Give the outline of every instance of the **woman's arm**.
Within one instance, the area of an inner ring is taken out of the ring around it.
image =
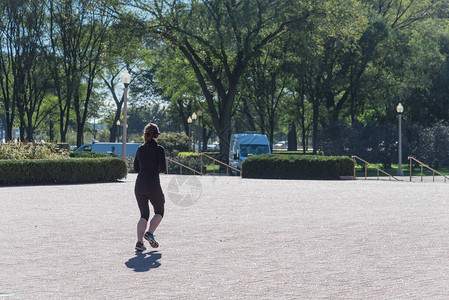
[[[134,160],[134,171],[138,173],[140,171],[140,167],[138,157],[140,148],[138,148],[135,155]]]
[[[162,146],[158,145],[159,163],[159,173],[165,173],[166,171],[166,163],[165,150]]]

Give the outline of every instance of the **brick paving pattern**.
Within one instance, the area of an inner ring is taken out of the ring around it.
[[[166,175],[161,176],[162,186],[166,194],[166,216],[155,235],[161,246],[156,250],[150,248],[142,254],[135,254],[135,230],[139,215],[133,192],[135,175],[130,174],[124,182],[76,185],[0,187],[0,298],[5,295],[9,299],[271,299],[430,299],[448,299],[449,292],[449,182],[398,182],[381,180],[331,181],[257,180],[232,177],[202,177]]]

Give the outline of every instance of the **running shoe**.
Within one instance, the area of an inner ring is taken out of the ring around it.
[[[145,251],[147,249],[144,245],[143,243],[137,242],[135,248],[136,251]]]
[[[159,246],[158,242],[155,240],[154,235],[149,233],[150,232],[146,232],[144,236],[145,239],[149,242],[150,246],[154,248],[158,248]]]

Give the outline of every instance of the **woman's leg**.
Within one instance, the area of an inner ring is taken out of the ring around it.
[[[139,243],[143,243],[143,237],[145,233],[145,231],[147,227],[148,222],[146,219],[142,218],[138,221],[137,228],[137,239]]]
[[[160,193],[159,193],[155,195],[150,198],[150,201],[153,206],[154,210],[154,215],[150,222],[150,225],[148,230],[150,234],[154,234],[154,232],[157,228],[162,220],[162,219],[164,215],[164,209],[165,199],[164,195],[161,190]]]
[[[143,195],[136,195],[136,197],[138,204],[140,212],[141,217],[138,222],[137,225],[137,238],[138,242],[143,243],[143,238],[145,231],[147,227],[149,216],[149,210],[148,197],[147,197]]]
[[[154,234],[154,232],[157,228],[162,220],[163,216],[159,214],[155,214],[152,219],[151,219],[149,228],[148,230],[150,234]]]

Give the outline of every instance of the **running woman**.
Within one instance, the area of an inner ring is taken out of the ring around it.
[[[138,149],[135,156],[134,165],[134,169],[138,174],[135,185],[135,194],[140,212],[141,217],[137,225],[137,242],[135,247],[136,251],[144,251],[146,248],[143,243],[143,238],[145,238],[153,248],[157,248],[159,245],[154,236],[154,232],[160,223],[164,215],[164,208],[165,198],[160,183],[159,173],[165,172],[166,168],[166,164],[165,151],[163,147],[157,144],[158,137],[160,133],[157,124],[150,123],[145,126],[143,138],[145,142]],[[145,232],[147,227],[150,213],[149,202],[151,202],[154,210],[154,215],[150,222],[149,229]]]

